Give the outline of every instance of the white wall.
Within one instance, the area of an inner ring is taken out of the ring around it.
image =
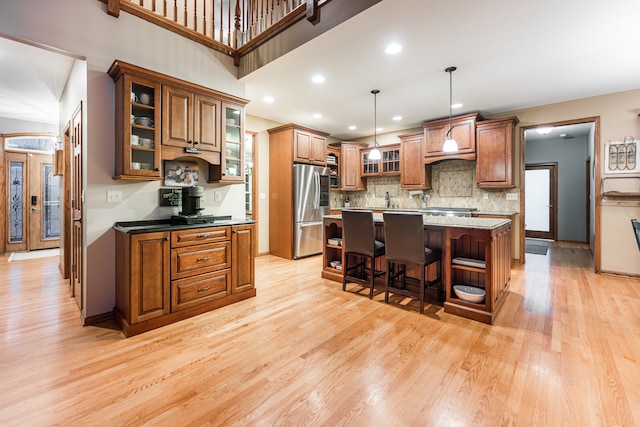
[[[117,18],[106,15],[106,5],[97,0],[22,0],[0,2],[0,28],[3,33],[16,37],[54,47],[86,58],[86,103],[84,113],[85,142],[84,142],[86,187],[85,219],[86,241],[86,316],[95,316],[111,311],[115,300],[115,236],[112,226],[114,222],[154,218],[165,218],[172,213],[172,208],[158,208],[158,191],[162,182],[133,182],[112,180],[114,165],[114,84],[106,72],[115,59],[127,62],[240,97],[244,97],[244,85],[237,80],[233,59],[126,13]],[[206,185],[205,212],[238,217],[244,217],[243,185]],[[106,204],[106,190],[119,190],[123,192],[123,203]],[[224,194],[224,200],[216,203],[210,193],[216,188]],[[68,110],[60,115],[65,121],[70,117]]]
[[[50,132],[53,135],[57,135],[59,131],[58,126],[44,123],[13,119],[4,117],[0,117],[0,134],[21,133],[25,133],[29,132],[40,133],[38,132],[46,133]]]

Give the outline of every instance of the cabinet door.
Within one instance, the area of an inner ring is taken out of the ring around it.
[[[326,165],[326,138],[321,136],[311,134],[311,161],[316,164],[322,165]]]
[[[513,186],[513,156],[512,152],[514,139],[513,133],[514,123],[509,119],[508,121],[499,121],[487,123],[481,123],[477,125],[476,179],[478,187],[490,187],[497,188]]]
[[[401,137],[400,160],[401,164],[400,169],[400,187],[404,189],[431,189],[431,178],[430,174],[431,166],[424,164],[422,156],[423,140],[423,133],[406,137]]]
[[[400,162],[400,150],[397,146],[393,148],[382,149],[381,152],[380,169],[382,174],[394,175],[398,175],[401,171]]]
[[[376,176],[380,174],[380,160],[370,160],[369,158],[370,150],[366,150],[361,152],[361,162],[362,167],[361,174],[363,176]]]
[[[184,148],[192,146],[193,136],[193,131],[192,127],[193,121],[193,96],[191,92],[163,85],[162,114],[162,145]]]
[[[194,128],[193,141],[197,148],[208,151],[220,152],[221,148],[220,121],[220,112],[221,102],[212,97],[198,94],[194,95]]]
[[[170,232],[158,232],[134,235],[131,237],[130,260],[130,296],[131,324],[153,319],[169,313],[170,309]]]
[[[244,112],[243,108],[237,105],[223,103],[222,107],[225,120],[224,127],[224,150],[223,155],[225,170],[221,181],[236,182],[244,183]]]
[[[442,150],[445,139],[446,132],[448,131],[448,123],[439,122],[441,123],[431,125],[424,128],[424,156],[426,157],[439,156],[444,154]]]
[[[248,290],[254,288],[254,241],[255,225],[240,225],[232,227],[232,294]]]
[[[476,121],[483,119],[479,114],[475,113],[467,115],[454,117],[452,121],[453,128],[450,135],[455,139],[458,145],[458,151],[451,153],[446,153],[442,151],[446,136],[450,128],[450,123],[448,119],[443,119],[423,124],[424,132],[424,149],[425,163],[430,163],[446,159],[456,159],[475,160],[476,133],[475,130]]]
[[[362,189],[362,182],[360,176],[360,155],[359,146],[343,144],[342,149],[342,165],[341,169],[342,175],[342,190],[358,190]]]
[[[293,140],[294,152],[294,161],[309,163],[312,161],[312,152],[311,133],[305,132],[298,130],[294,130]]]
[[[146,79],[125,75],[123,79],[124,84],[121,90],[122,98],[118,95],[116,110],[121,109],[122,113],[117,113],[120,123],[116,122],[116,130],[119,140],[116,145],[116,167],[115,176],[119,178],[140,179],[160,179],[160,123],[161,119],[160,108],[160,84]]]

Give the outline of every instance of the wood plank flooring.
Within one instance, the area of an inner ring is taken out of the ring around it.
[[[440,306],[427,306],[422,316],[415,305],[385,304],[381,293],[369,301],[365,292],[342,292],[341,284],[320,278],[321,257],[289,261],[268,255],[256,260],[257,297],[125,340],[113,322],[82,328],[78,310],[58,272],[56,257],[8,263],[6,255],[0,259],[0,424],[4,426],[94,425],[221,426],[507,426],[511,425],[560,426],[640,426],[640,280],[593,274],[589,254],[583,245],[554,243],[547,256],[527,255],[527,264],[514,266],[510,293],[493,327],[444,313]]]

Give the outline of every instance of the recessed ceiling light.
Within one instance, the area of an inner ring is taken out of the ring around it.
[[[276,100],[272,97],[270,96],[265,96],[263,99],[264,102],[268,103],[272,103]]]
[[[319,113],[315,113],[314,115],[313,113],[313,117],[317,119],[322,117],[323,116]]]
[[[393,43],[391,44],[389,44],[385,49],[385,51],[386,53],[391,55],[399,53],[402,49],[402,46],[398,45],[400,44]]]
[[[451,105],[452,110],[453,109],[457,109],[462,107],[464,105],[461,103],[455,103]]]
[[[558,136],[563,137],[567,136],[567,134],[566,133],[562,133]]]
[[[402,116],[394,116],[392,119],[392,120],[397,121],[398,121],[402,120]]]
[[[325,77],[319,74],[317,75],[315,75],[312,79],[313,82],[319,84],[325,82]]]
[[[542,127],[536,128],[536,132],[540,134],[541,135],[546,135],[550,133],[553,129],[553,127],[546,126],[548,127]]]
[[[357,126],[353,125],[351,125],[347,128],[350,130],[356,130],[357,128]]]
[[[384,130],[385,129],[381,127],[377,127],[379,128],[376,128],[376,132],[380,132]]]

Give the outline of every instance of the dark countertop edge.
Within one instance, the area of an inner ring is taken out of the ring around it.
[[[255,220],[237,219],[223,219],[212,222],[200,224],[184,224],[172,225],[170,219],[161,219],[159,220],[152,220],[130,221],[117,222],[112,226],[117,231],[129,234],[137,234],[150,232],[169,231],[214,227],[253,224],[257,222]]]

